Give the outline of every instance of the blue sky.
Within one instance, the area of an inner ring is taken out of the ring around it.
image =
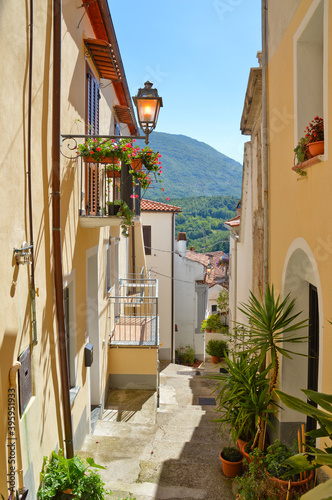
[[[239,129],[250,68],[258,65],[256,54],[261,48],[261,0],[158,0],[153,2],[108,0],[131,95],[135,95],[139,87],[143,87],[146,80],[151,80],[163,99],[164,106],[161,110],[156,130],[163,132],[186,135],[206,143],[228,156],[242,163],[243,157],[243,143],[249,139],[241,135]]]

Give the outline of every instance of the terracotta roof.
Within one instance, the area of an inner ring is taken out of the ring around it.
[[[228,220],[230,221],[225,221],[225,224],[230,226],[231,227],[236,227],[240,225],[240,215],[238,215],[232,219]]]
[[[191,250],[187,250],[186,253],[186,257],[191,260],[198,262],[205,266],[207,266],[209,261],[209,257],[205,254],[196,252]]]
[[[168,204],[163,203],[150,200],[142,199],[141,202],[141,210],[144,211],[165,212],[181,212],[181,208],[179,207]]]

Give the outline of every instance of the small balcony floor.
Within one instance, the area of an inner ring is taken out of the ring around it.
[[[111,338],[111,346],[116,345],[122,345],[126,346],[130,345],[135,346],[142,345],[146,346],[148,345],[152,346],[157,345],[156,320],[155,316],[148,317],[146,316],[142,317],[138,316],[120,316],[115,325]]]

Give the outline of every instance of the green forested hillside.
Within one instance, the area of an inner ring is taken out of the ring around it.
[[[228,253],[229,249],[229,231],[224,228],[224,222],[232,218],[236,215],[235,207],[239,200],[232,196],[214,196],[202,197],[178,198],[172,198],[171,204],[182,208],[182,212],[176,216],[176,236],[180,230],[187,233],[188,249],[192,246],[199,252],[205,252],[221,250]]]
[[[153,150],[161,153],[162,172],[163,185],[165,196],[170,198],[170,204],[174,198],[197,196],[230,195],[239,197],[241,189],[242,165],[234,160],[226,156],[204,143],[183,135],[168,134],[154,131],[149,137],[149,145]],[[144,197],[155,200],[162,200],[159,186],[148,190]]]

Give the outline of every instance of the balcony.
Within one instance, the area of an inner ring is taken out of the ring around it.
[[[129,169],[128,165],[122,162],[121,167],[121,172],[117,172],[111,165],[107,166],[101,163],[87,163],[80,157],[80,199],[79,203],[80,225],[84,227],[91,227],[120,226],[123,222],[123,217],[118,216],[120,205],[113,202],[121,200],[127,204],[130,210],[134,211],[136,216],[140,216],[140,185],[133,183],[133,178],[129,173]],[[133,197],[134,194],[138,194],[138,198]]]
[[[116,289],[116,293],[109,296],[109,318],[114,318],[114,326],[110,335],[110,347],[123,346],[159,346],[158,299],[158,280],[149,278],[143,271],[141,273],[132,275],[125,279],[121,279]]]

